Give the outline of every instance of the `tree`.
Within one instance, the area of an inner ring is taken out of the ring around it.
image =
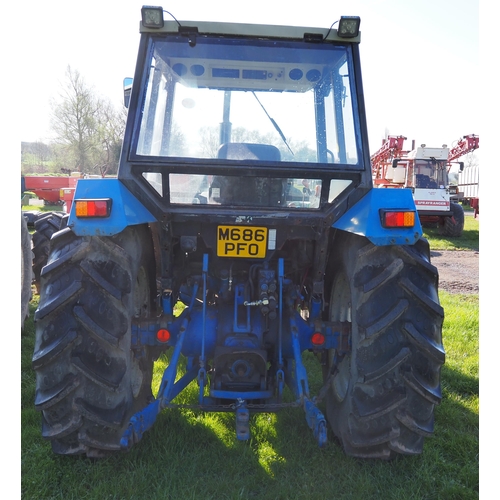
[[[120,114],[115,109],[110,102],[101,101],[101,105],[98,111],[97,120],[96,140],[92,152],[92,158],[94,165],[94,170],[98,169],[101,176],[109,174],[116,174],[121,150],[122,140],[125,127],[126,115],[125,107]]]
[[[219,149],[220,145],[220,132],[218,127],[205,126],[200,128],[200,132],[199,133],[200,137],[201,149],[200,153],[201,157],[208,158],[217,158],[217,153]]]
[[[27,172],[45,172],[50,166],[50,162],[52,159],[52,151],[50,146],[40,142],[21,142],[21,164],[22,172],[26,173]]]
[[[116,111],[110,102],[98,96],[94,90],[88,86],[79,72],[68,66],[66,74],[66,80],[59,98],[53,104],[53,113],[51,123],[52,129],[56,133],[55,150],[61,168],[78,171],[84,174],[96,174],[105,175],[109,173],[116,173],[125,121],[125,113]]]

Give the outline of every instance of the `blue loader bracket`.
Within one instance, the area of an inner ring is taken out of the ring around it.
[[[375,246],[394,245],[413,245],[420,239],[423,233],[421,224],[418,217],[411,189],[381,188],[372,188],[365,196],[334,223],[332,227],[367,237]],[[415,226],[411,228],[384,228],[381,224],[380,211],[385,209],[394,210],[415,210]]]
[[[74,202],[71,208],[68,224],[77,236],[109,236],[120,233],[128,226],[157,221],[156,219],[126,187],[122,182],[115,178],[106,178],[104,179],[81,179],[77,183],[74,199],[112,199],[111,214],[109,218],[76,218]]]

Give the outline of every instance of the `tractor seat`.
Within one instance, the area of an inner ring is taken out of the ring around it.
[[[218,151],[218,159],[245,160],[277,161],[281,160],[279,149],[274,146],[265,144],[243,143],[226,143],[221,145]]]

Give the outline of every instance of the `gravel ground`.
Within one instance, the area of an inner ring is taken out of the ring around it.
[[[450,293],[479,294],[479,251],[431,251],[431,263],[438,268],[439,276],[439,289]]]

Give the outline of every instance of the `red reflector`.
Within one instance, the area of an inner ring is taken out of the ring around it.
[[[316,332],[312,335],[311,340],[312,344],[316,346],[320,346],[324,344],[325,342],[325,337],[322,333],[318,332]]]
[[[415,212],[411,211],[387,211],[383,212],[382,219],[382,225],[387,228],[396,227],[413,227],[415,224]]]
[[[156,334],[158,341],[163,342],[168,342],[170,338],[170,333],[168,330],[164,329],[159,329]]]
[[[75,200],[75,212],[77,217],[108,217],[110,214],[111,199],[106,199],[104,200]]]

